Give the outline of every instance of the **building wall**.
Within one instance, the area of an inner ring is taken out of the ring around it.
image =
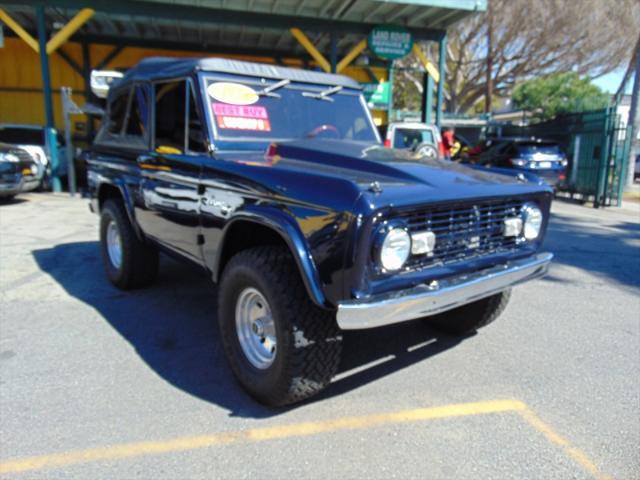
[[[19,38],[5,38],[5,47],[0,49],[0,123],[44,124],[45,116],[39,55]],[[54,53],[49,58],[51,80],[53,92],[54,121],[57,129],[62,130],[63,126],[61,98],[60,91],[61,87],[71,87],[73,91],[73,99],[79,106],[85,103],[83,78],[67,64],[58,53]],[[153,56],[188,57],[206,56],[205,53],[197,52],[135,48],[131,47],[120,52],[104,69],[125,69],[134,65],[143,58]],[[113,46],[94,44],[89,47],[91,64],[95,66],[111,52]],[[81,44],[68,42],[60,48],[79,65],[83,65]],[[370,82],[369,77],[364,69],[359,67],[349,67],[342,72],[361,82]],[[264,63],[275,63],[273,59],[267,58],[236,55],[224,55],[224,57]],[[87,121],[81,114],[72,117],[75,133],[83,133],[79,127]],[[382,68],[371,68],[378,80],[386,80],[387,70]],[[302,68],[302,63],[297,60],[284,60],[285,65]],[[385,112],[373,111],[374,115],[380,122],[386,119]]]

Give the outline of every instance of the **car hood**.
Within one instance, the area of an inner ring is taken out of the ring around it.
[[[546,187],[515,172],[493,172],[489,169],[472,168],[449,161],[420,158],[409,151],[385,148],[378,144],[340,140],[309,139],[297,141],[277,143],[271,146],[268,154],[229,154],[227,159],[264,167],[272,173],[296,172],[316,177],[339,179],[353,184],[366,198],[371,207],[386,205],[398,206],[437,201],[519,195],[544,191]]]

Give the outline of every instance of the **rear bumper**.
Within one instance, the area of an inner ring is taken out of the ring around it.
[[[514,261],[469,274],[424,285],[363,301],[353,301],[338,303],[337,322],[341,329],[348,330],[374,328],[437,314],[500,292],[513,286],[542,276],[547,273],[553,255],[549,253],[541,253],[528,258]]]

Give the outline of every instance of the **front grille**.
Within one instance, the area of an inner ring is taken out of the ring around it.
[[[513,251],[519,247],[516,237],[504,237],[503,232],[503,223],[505,218],[518,216],[525,202],[517,200],[478,202],[472,204],[447,207],[428,208],[401,214],[398,217],[407,222],[410,232],[415,233],[429,230],[436,234],[435,250],[431,254],[411,255],[406,264],[407,268],[414,270],[432,266],[452,263],[497,253]]]

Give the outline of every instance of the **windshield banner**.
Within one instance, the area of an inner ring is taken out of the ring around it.
[[[267,111],[265,107],[261,106],[248,106],[232,105],[220,103],[212,103],[213,111],[215,115],[218,127],[226,129],[261,131],[270,132],[271,128]]]

